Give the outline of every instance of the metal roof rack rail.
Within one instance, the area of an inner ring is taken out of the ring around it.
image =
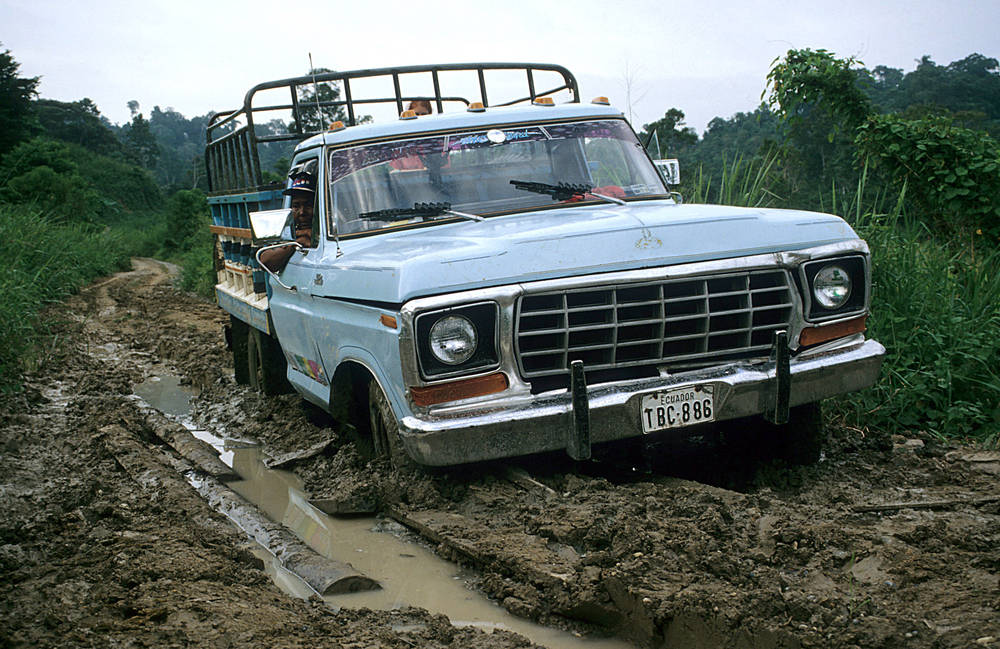
[[[486,72],[497,70],[519,70],[525,72],[527,95],[515,97],[493,105],[504,106],[533,101],[537,98],[565,90],[571,94],[570,103],[579,103],[579,89],[574,75],[564,67],[548,63],[484,63],[423,65],[367,69],[343,72],[327,72],[261,83],[248,90],[242,108],[210,114],[206,130],[206,166],[210,192],[257,188],[263,184],[263,175],[259,161],[258,144],[287,141],[297,142],[320,133],[325,129],[307,130],[303,127],[310,111],[326,108],[346,110],[348,127],[359,122],[358,107],[371,104],[395,104],[398,113],[402,113],[404,102],[419,100],[433,102],[441,113],[446,103],[463,103],[467,108],[474,100],[490,107],[486,83]],[[471,100],[464,96],[442,94],[440,73],[470,71],[477,73],[479,97]],[[277,134],[257,134],[255,125],[266,112],[291,111],[293,131]],[[392,96],[358,96],[351,84],[352,80],[391,77],[394,91]],[[400,75],[430,73],[434,94],[426,95],[408,95],[401,92]],[[338,83],[340,96],[336,99],[310,99],[307,106],[300,99],[300,89],[308,90],[322,83]],[[290,103],[254,106],[255,95],[261,91],[286,88],[290,91]],[[562,78],[562,84],[538,91],[535,84],[535,72],[558,73]]]

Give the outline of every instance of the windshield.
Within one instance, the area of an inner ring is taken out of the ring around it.
[[[598,199],[585,191],[577,196],[557,191],[538,191],[537,184],[570,186],[621,199],[667,195],[667,189],[624,120],[597,120],[539,126],[518,126],[398,140],[330,151],[328,168],[330,217],[341,235],[377,230],[385,227],[445,218],[450,214],[444,209],[428,215],[425,204],[447,204],[449,209],[479,216]]]

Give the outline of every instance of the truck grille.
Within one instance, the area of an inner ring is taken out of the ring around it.
[[[768,352],[774,331],[790,326],[793,310],[793,286],[788,272],[782,269],[717,274],[644,283],[568,289],[523,295],[519,302],[515,337],[518,363],[523,376],[528,379],[566,374],[571,361],[582,360],[588,371],[653,365],[696,366]]]

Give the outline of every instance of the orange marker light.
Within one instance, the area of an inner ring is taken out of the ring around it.
[[[537,97],[531,102],[535,105],[544,106],[554,106],[554,100],[550,97]]]
[[[867,316],[861,316],[843,322],[827,325],[807,328],[802,331],[799,338],[800,345],[804,347],[822,343],[849,335],[864,332],[866,328],[865,324]]]
[[[380,314],[380,323],[384,326],[391,329],[397,329],[398,326],[396,318],[393,316],[385,314]]]
[[[331,123],[328,128],[329,131],[337,131],[342,130],[347,127],[343,122],[338,120]]]
[[[610,105],[609,99],[605,96],[598,96],[592,99],[592,104],[604,105]]]
[[[484,112],[485,108],[482,102],[473,102],[468,105],[467,112]]]
[[[400,120],[405,120],[416,119],[418,114],[413,110],[404,110],[400,115]]]
[[[412,401],[417,406],[428,406],[440,403],[496,393],[506,390],[509,385],[506,375],[500,371],[489,375],[454,381],[442,384],[420,387],[411,387],[409,390]]]

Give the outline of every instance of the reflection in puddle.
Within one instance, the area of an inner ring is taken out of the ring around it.
[[[534,642],[553,649],[576,647],[625,648],[632,646],[619,640],[605,639],[584,639],[518,618],[469,588],[459,567],[438,557],[423,546],[403,540],[391,532],[403,533],[402,527],[390,521],[378,522],[370,517],[342,519],[329,517],[308,503],[300,481],[293,474],[268,469],[262,464],[259,448],[235,448],[233,468],[246,479],[230,485],[236,492],[257,505],[273,520],[280,521],[320,554],[350,564],[357,570],[382,584],[381,590],[326,596],[325,600],[334,607],[390,609],[412,606],[447,615],[455,626],[474,626],[487,631],[498,628],[520,633]]]
[[[457,626],[473,626],[484,630],[505,629],[521,634],[533,642],[552,649],[588,648],[601,649],[628,649],[633,646],[616,639],[583,639],[569,633],[542,626],[512,615],[469,587],[460,567],[437,556],[421,545],[404,540],[405,528],[392,521],[379,521],[372,517],[333,519],[308,503],[300,480],[292,473],[267,469],[264,465],[259,447],[244,440],[224,440],[200,428],[190,419],[189,404],[196,391],[181,385],[176,376],[162,372],[134,388],[138,397],[186,427],[197,437],[219,450],[221,459],[245,479],[229,485],[235,492],[256,505],[273,520],[280,522],[320,554],[335,560],[350,563],[357,571],[381,583],[381,590],[327,596],[323,599],[333,607],[366,608],[386,610],[411,606],[446,615]],[[282,567],[279,560],[261,546],[255,546],[254,553],[264,561],[266,571],[278,587],[292,596],[306,598],[316,593],[306,583]]]
[[[154,408],[167,415],[175,417],[183,417],[189,415],[191,398],[197,395],[197,391],[188,386],[181,385],[179,377],[164,372],[155,374],[145,381],[134,387],[134,393]]]

